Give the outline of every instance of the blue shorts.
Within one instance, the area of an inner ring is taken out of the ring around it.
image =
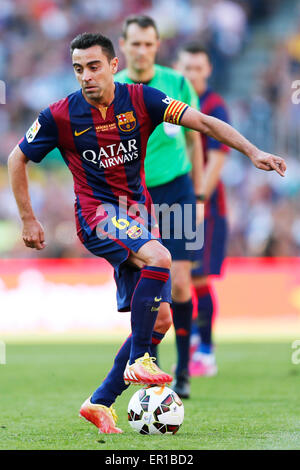
[[[124,211],[120,211],[116,206],[116,215],[112,223],[109,217],[104,221],[99,223],[90,235],[85,234],[84,239],[84,245],[92,254],[106,259],[114,267],[114,277],[117,287],[117,299],[118,311],[130,311],[130,304],[133,293],[140,276],[140,270],[126,263],[131,250],[136,253],[145,243],[151,240],[157,240],[161,243],[160,238],[156,237],[147,230],[143,224],[132,218]],[[171,277],[165,284],[161,293],[162,301],[171,303]]]
[[[192,234],[195,233],[196,207],[196,203],[192,180],[188,173],[180,176],[168,183],[156,187],[148,188],[154,204],[159,205],[167,204],[169,207],[175,204],[179,206],[179,217],[175,217],[171,211],[163,210],[155,213],[159,224],[159,228],[163,245],[170,251],[173,260],[193,260],[193,251],[186,246],[193,243],[194,238]]]
[[[225,256],[227,236],[227,222],[225,217],[217,215],[211,215],[205,218],[204,225],[204,247],[194,253],[194,259],[192,265],[192,276],[220,275],[222,266]]]

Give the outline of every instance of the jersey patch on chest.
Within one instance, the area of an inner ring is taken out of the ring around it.
[[[118,126],[121,131],[126,132],[132,131],[136,126],[136,119],[132,110],[127,112],[116,115],[118,122]]]

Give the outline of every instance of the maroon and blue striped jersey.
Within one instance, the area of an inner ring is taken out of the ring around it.
[[[145,184],[144,162],[148,138],[157,125],[164,121],[179,125],[183,114],[189,106],[171,98],[159,90],[140,84],[123,84],[116,82],[114,101],[105,109],[99,109],[86,101],[81,90],[77,91],[44,109],[19,144],[22,151],[28,159],[38,163],[52,150],[57,147],[73,176],[74,182],[76,223],[79,236],[86,232],[89,236],[96,225],[107,215],[101,209],[101,205],[109,203],[118,205],[121,197],[126,197],[127,207],[142,203],[149,212],[152,201]]]
[[[219,119],[229,124],[229,118],[225,103],[221,96],[216,93],[209,88],[199,97],[199,100],[201,112]],[[205,205],[205,216],[215,215],[226,216],[225,188],[223,183],[220,179],[215,190]],[[206,164],[208,158],[207,154],[209,150],[219,150],[226,153],[230,151],[229,147],[213,138],[204,134],[201,134],[204,157],[204,164]]]

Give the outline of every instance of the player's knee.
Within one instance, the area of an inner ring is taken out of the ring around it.
[[[191,296],[191,285],[189,277],[176,276],[172,277],[172,295],[173,299],[180,302],[180,301],[184,301],[190,298]]]
[[[174,261],[172,267],[171,273],[172,281],[172,299],[178,302],[183,302],[188,301],[191,297],[191,263],[188,261]]]
[[[149,257],[148,262],[148,264],[152,266],[161,267],[166,269],[170,269],[171,267],[171,263],[172,261],[170,252],[164,247],[161,245],[153,251]]]
[[[193,276],[192,278],[192,282],[195,288],[197,288],[202,287],[208,285],[208,276]]]

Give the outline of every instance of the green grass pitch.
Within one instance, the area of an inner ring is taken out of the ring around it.
[[[300,404],[299,399],[300,367],[291,363],[291,343],[221,343],[217,349],[219,376],[212,378],[198,378],[192,380],[192,398],[185,401],[185,421],[175,436],[142,436],[131,430],[127,421],[127,404],[136,387],[132,386],[117,400],[116,407],[119,417],[118,425],[125,431],[122,435],[99,435],[95,427],[78,416],[79,406],[101,381],[109,369],[119,344],[7,344],[7,365],[0,365],[0,449],[129,449],[169,450],[194,449],[300,449]],[[169,371],[174,358],[174,346],[169,343],[161,346],[161,366]]]

